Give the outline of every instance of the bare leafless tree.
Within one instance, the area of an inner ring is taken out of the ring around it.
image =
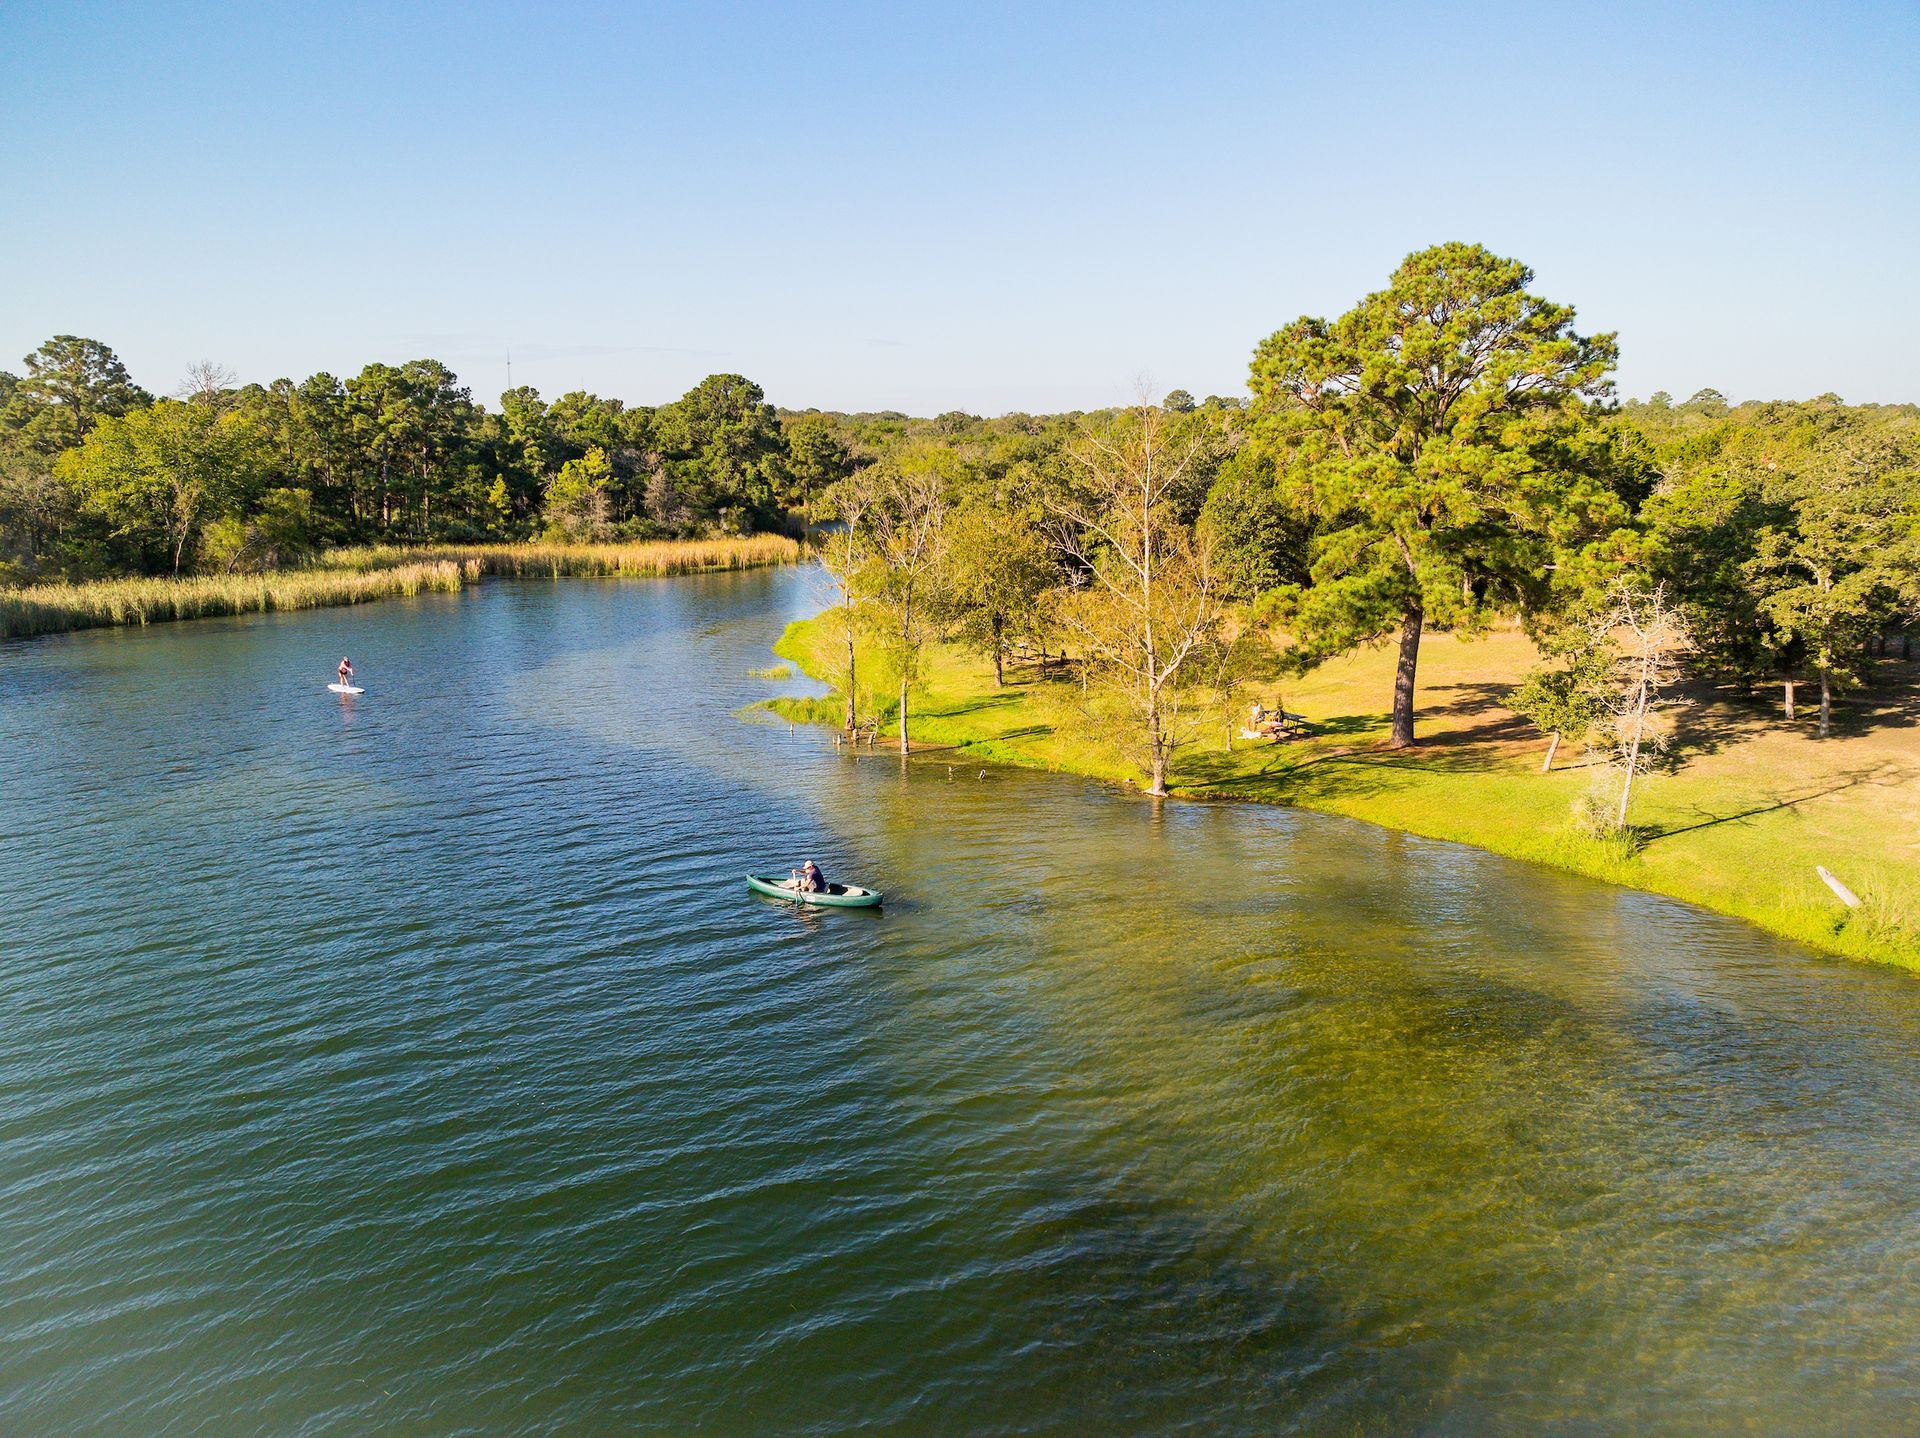
[[[1126,700],[1141,739],[1151,795],[1164,795],[1171,758],[1180,741],[1180,689],[1189,667],[1201,657],[1221,615],[1208,544],[1176,520],[1168,500],[1201,453],[1200,437],[1172,445],[1165,412],[1143,401],[1103,430],[1085,436],[1070,451],[1079,468],[1077,492],[1046,499],[1059,545],[1088,581],[1059,607],[1060,622],[1076,637],[1107,686]]]
[[[234,391],[238,384],[238,376],[234,371],[209,358],[190,363],[187,368],[177,397],[184,400],[205,405],[216,410],[224,410],[232,404]]]
[[[922,649],[932,634],[931,622],[936,611],[933,591],[940,573],[947,505],[945,476],[940,466],[949,452],[936,450],[921,455],[911,452],[876,466],[871,502],[866,513],[875,581],[872,597],[888,614],[886,641],[897,663],[899,688],[898,741],[901,754],[909,753],[909,695]]]
[[[834,521],[820,541],[822,558],[842,620],[845,651],[845,728],[850,736],[858,729],[856,636],[859,606],[867,591],[866,573],[871,561],[866,517],[874,502],[872,473],[862,468],[836,484],[825,499]]]
[[[1590,622],[1595,643],[1612,651],[1611,681],[1599,694],[1600,719],[1593,732],[1608,760],[1607,772],[1620,783],[1618,802],[1609,818],[1613,830],[1625,830],[1634,785],[1648,755],[1665,751],[1671,739],[1671,725],[1660,721],[1666,692],[1679,676],[1679,658],[1692,644],[1683,619],[1659,583],[1648,589],[1624,578],[1616,580]]]

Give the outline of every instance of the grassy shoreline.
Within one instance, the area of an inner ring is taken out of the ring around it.
[[[1322,727],[1317,738],[1280,745],[1228,739],[1224,714],[1204,726],[1176,760],[1170,786],[1176,797],[1275,803],[1333,813],[1695,903],[1832,954],[1920,970],[1920,666],[1889,666],[1891,680],[1844,711],[1837,737],[1821,742],[1765,706],[1703,690],[1689,698],[1675,765],[1637,790],[1634,841],[1596,840],[1575,830],[1570,813],[1593,773],[1563,748],[1562,767],[1542,775],[1543,740],[1499,702],[1533,658],[1524,636],[1507,632],[1470,643],[1434,635],[1422,647],[1420,747],[1410,752],[1384,748],[1392,656],[1380,650],[1352,655],[1284,687],[1256,686],[1238,699],[1238,713],[1255,697],[1307,715]],[[1131,786],[1139,772],[1081,720],[1078,682],[1021,671],[996,691],[989,665],[942,647],[930,654],[910,731],[919,744],[964,750],[968,758],[1068,772]],[[790,625],[773,652],[830,683],[838,640],[823,616]],[[772,700],[766,706],[790,719],[839,726],[845,699]],[[1815,874],[1816,863],[1834,870],[1867,901],[1858,910],[1844,909]]]
[[[0,639],[99,627],[137,625],[251,613],[339,606],[430,592],[456,592],[484,577],[647,577],[753,568],[796,562],[801,550],[796,541],[776,534],[723,539],[599,545],[570,544],[375,546],[330,551],[305,568],[256,574],[121,579],[0,589]]]

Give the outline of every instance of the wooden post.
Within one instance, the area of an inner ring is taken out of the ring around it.
[[[1860,906],[1861,901],[1851,889],[1833,875],[1823,866],[1816,865],[1816,873],[1847,908],[1852,909]]]

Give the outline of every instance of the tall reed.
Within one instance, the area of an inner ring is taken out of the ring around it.
[[[481,571],[448,559],[360,572],[309,570],[250,575],[115,579],[76,584],[49,584],[0,591],[0,638],[110,625],[139,625],[185,619],[353,604],[426,592],[455,592]]]
[[[698,540],[589,544],[551,542],[499,545],[364,546],[333,551],[318,562],[325,568],[363,570],[438,560],[479,563],[482,573],[507,577],[587,577],[662,576],[720,570],[738,570],[797,562],[801,552],[799,542],[782,535],[761,534]]]
[[[515,577],[582,577],[661,576],[794,563],[801,553],[796,541],[780,535],[756,535],[735,538],[600,545],[546,543],[490,546],[371,546],[331,551],[309,568],[252,575],[112,579],[75,584],[55,583],[0,590],[0,639],[111,625],[145,624],[195,618],[343,605],[426,592],[455,592],[484,575]]]

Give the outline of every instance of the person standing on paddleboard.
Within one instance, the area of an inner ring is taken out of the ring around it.
[[[340,684],[344,686],[351,686],[353,679],[353,667],[349,658],[344,656],[337,669]]]

